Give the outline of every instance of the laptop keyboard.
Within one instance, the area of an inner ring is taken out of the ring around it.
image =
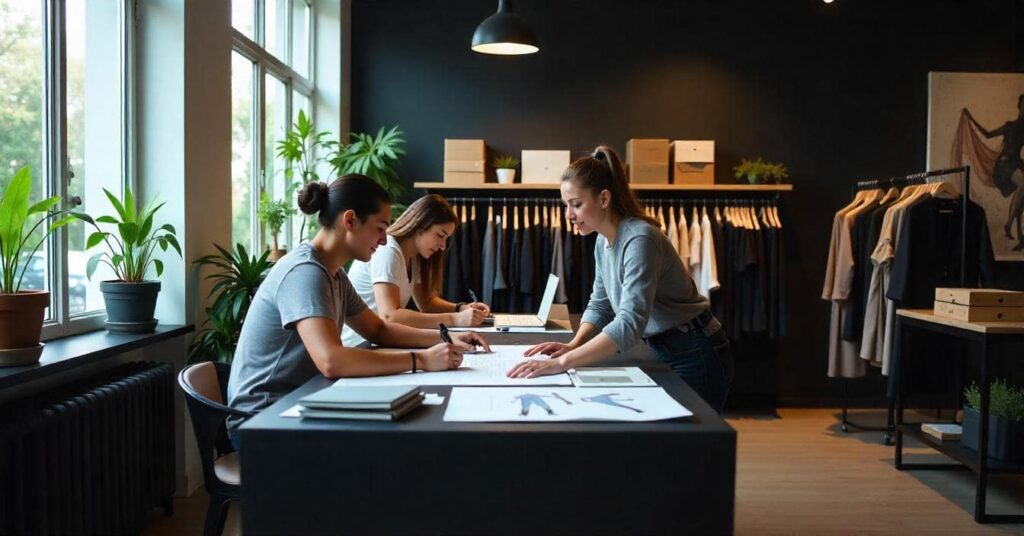
[[[496,315],[496,325],[517,326],[528,326],[543,327],[544,325],[536,315],[527,315],[505,314],[503,315]]]

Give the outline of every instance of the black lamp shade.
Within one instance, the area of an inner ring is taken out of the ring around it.
[[[471,47],[474,51],[487,54],[516,55],[535,53],[539,50],[535,33],[523,19],[511,11],[507,4],[506,0],[501,0],[499,4],[499,11],[485,19],[476,29],[473,36]]]

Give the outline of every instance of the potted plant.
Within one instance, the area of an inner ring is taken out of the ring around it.
[[[1009,385],[1004,381],[997,380],[991,383],[990,392],[988,438],[988,452],[990,457],[1010,462],[1024,462],[1024,388],[1016,388]],[[975,451],[979,450],[980,408],[981,393],[977,385],[973,384],[965,390],[966,404],[964,408],[961,441],[964,446]]]
[[[29,263],[46,239],[54,230],[67,224],[73,218],[65,217],[54,220],[61,213],[53,209],[61,201],[59,196],[50,197],[30,205],[31,185],[31,174],[28,167],[23,167],[12,177],[0,199],[0,366],[16,366],[36,363],[41,355],[43,346],[40,340],[45,311],[49,304],[49,292],[45,290],[20,290]]]
[[[283,199],[275,201],[270,199],[264,190],[261,194],[257,215],[259,221],[266,226],[271,235],[272,241],[272,248],[269,253],[269,260],[274,263],[286,254],[286,249],[279,247],[278,237],[281,230],[288,218],[296,213],[295,209],[291,207],[288,199]]]
[[[100,263],[105,264],[114,272],[116,279],[100,282],[100,289],[103,294],[107,315],[106,327],[110,332],[125,333],[148,333],[155,329],[157,322],[153,317],[157,298],[161,285],[160,280],[145,280],[146,275],[151,265],[155,267],[157,279],[161,276],[164,268],[163,262],[153,257],[157,247],[166,252],[169,246],[181,257],[181,250],[172,225],[168,224],[156,227],[154,221],[155,213],[162,207],[163,203],[138,207],[131,191],[126,189],[123,205],[111,192],[103,190],[116,214],[101,216],[95,219],[85,213],[74,213],[73,216],[93,226],[95,230],[87,237],[86,248],[91,249],[104,243],[108,249],[89,258],[86,268],[87,277],[91,279]],[[100,223],[113,226],[114,232],[107,232],[98,227]]]
[[[771,163],[765,162],[759,157],[756,161],[744,159],[743,158],[740,165],[734,168],[735,176],[738,180],[745,180],[751,184],[772,183],[779,183],[788,177],[788,171],[784,165],[777,163]]]
[[[503,155],[495,158],[492,163],[496,170],[498,182],[502,184],[510,184],[514,182],[516,170],[514,169],[518,166],[519,162],[516,158],[508,155]]]
[[[399,178],[395,168],[401,155],[405,155],[403,133],[396,125],[389,130],[381,127],[376,135],[357,133],[351,133],[352,142],[348,144],[339,144],[336,151],[330,156],[329,161],[338,176],[354,173],[365,175],[377,182],[388,192],[392,199],[392,218],[396,219],[404,210],[405,206],[396,202],[405,194],[405,187]]]
[[[331,133],[327,131],[316,131],[311,120],[304,111],[300,110],[296,121],[283,139],[277,143],[276,153],[283,163],[284,181],[285,186],[283,199],[292,199],[296,191],[307,183],[321,181],[317,170],[323,165],[328,165],[328,158],[336,154],[339,143],[331,138]],[[308,219],[304,217],[298,236],[306,237]],[[309,230],[315,233],[317,225],[310,225]]]
[[[214,243],[219,254],[205,256],[195,261],[194,265],[212,267],[217,270],[205,277],[215,282],[208,296],[213,299],[211,305],[206,308],[207,318],[204,326],[192,341],[189,354],[190,362],[209,360],[231,362],[247,311],[255,294],[271,265],[268,260],[269,250],[258,256],[249,254],[241,244],[236,244],[234,253]]]

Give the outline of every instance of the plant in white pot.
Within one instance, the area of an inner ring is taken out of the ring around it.
[[[496,157],[492,163],[496,170],[498,182],[502,184],[510,184],[514,182],[516,169],[519,163],[517,159],[511,156],[505,155]]]
[[[94,219],[87,214],[74,212],[73,216],[93,226],[96,230],[88,236],[86,244],[87,250],[104,244],[107,249],[90,258],[86,266],[87,276],[91,279],[100,263],[105,264],[114,272],[116,279],[100,282],[108,319],[105,325],[108,331],[120,333],[148,333],[155,329],[157,322],[153,317],[161,284],[159,280],[145,280],[146,275],[151,265],[155,267],[157,279],[162,275],[164,266],[161,260],[154,258],[157,247],[166,252],[170,246],[181,258],[181,250],[172,225],[168,224],[156,227],[153,216],[165,203],[138,207],[130,190],[126,191],[123,205],[112,193],[103,189],[116,214],[101,216]],[[104,231],[98,224],[113,226],[113,232]]]
[[[291,207],[288,199],[283,199],[275,201],[270,199],[266,192],[262,192],[258,209],[257,214],[259,221],[266,226],[271,235],[272,243],[268,259],[274,263],[286,254],[286,249],[279,247],[278,237],[283,226],[290,216],[296,214],[296,210]]]
[[[18,366],[37,362],[42,352],[40,340],[45,311],[49,304],[49,292],[45,290],[22,290],[21,286],[29,263],[46,239],[54,230],[67,224],[72,218],[67,216],[56,220],[61,213],[55,210],[60,201],[60,196],[50,197],[30,205],[31,185],[31,174],[28,167],[23,167],[12,177],[0,199],[0,366]]]

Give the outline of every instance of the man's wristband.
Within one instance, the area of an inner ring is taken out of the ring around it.
[[[416,356],[415,352],[411,351],[410,350],[411,362],[411,370],[412,374],[417,372],[416,360]]]

